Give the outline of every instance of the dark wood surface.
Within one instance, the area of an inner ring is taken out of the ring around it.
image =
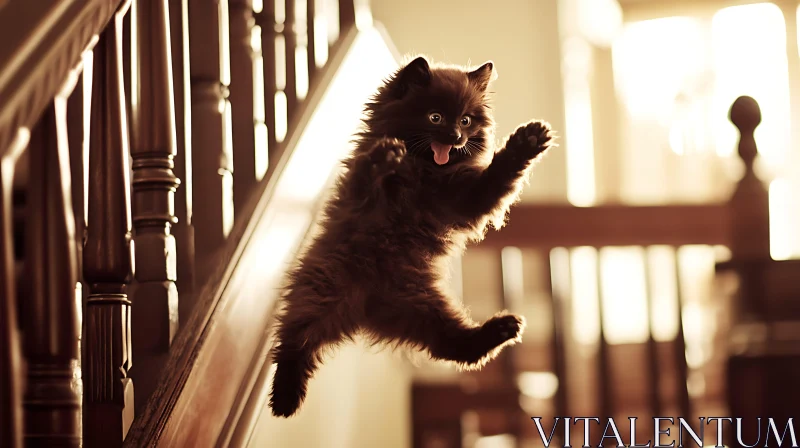
[[[82,371],[84,388],[83,399],[83,446],[108,448],[120,446],[133,420],[133,384],[127,373],[132,366],[130,311],[131,304],[128,299],[127,286],[131,276],[132,256],[130,245],[131,221],[129,203],[129,177],[127,120],[125,114],[120,45],[123,18],[128,8],[126,3],[101,35],[94,52],[90,139],[87,236],[83,254],[84,279],[87,283],[89,294],[84,316]]]
[[[80,420],[80,397],[73,381],[74,371],[78,365],[78,322],[75,284],[77,280],[75,252],[74,218],[71,202],[69,152],[67,136],[66,98],[60,96],[45,112],[34,129],[29,147],[30,172],[34,179],[42,179],[42,182],[32,182],[27,190],[28,217],[26,233],[27,239],[24,276],[26,288],[21,291],[21,311],[24,355],[27,361],[27,378],[24,398],[25,418],[25,445],[38,447],[57,446],[81,447]]]
[[[722,203],[703,205],[674,205],[652,206],[602,205],[591,207],[577,207],[565,204],[519,204],[511,208],[508,224],[499,231],[489,230],[484,241],[480,243],[480,247],[503,247],[508,246],[541,248],[591,246],[595,247],[665,245],[676,246],[696,244],[725,245],[729,243],[729,222],[727,205]]]
[[[233,159],[234,177],[233,193],[234,197],[234,210],[243,209],[259,180],[256,176],[256,163],[254,97],[254,68],[253,51],[251,45],[252,28],[255,23],[251,0],[229,0],[230,36],[231,82],[230,89],[232,132],[234,155]]]
[[[174,208],[174,196],[180,182],[173,172],[174,159],[177,154],[174,105],[170,26],[168,4],[164,1],[139,1],[132,10],[132,26],[136,28],[136,52],[133,56],[135,63],[137,80],[132,89],[131,107],[132,207],[135,253],[135,279],[131,286],[130,296],[133,306],[131,311],[133,354],[138,366],[129,372],[136,385],[136,408],[143,406],[157,384],[173,338],[178,330],[178,293],[175,283],[177,276],[176,242],[171,230],[177,221]]]
[[[12,226],[14,222],[12,201],[13,173],[9,170],[0,170],[0,307],[0,368],[0,410],[0,446],[18,448],[22,446],[23,429],[22,406],[23,365],[18,320],[16,275]],[[0,154],[0,163],[13,166],[18,160],[28,141],[30,135],[26,132],[19,132],[9,150]]]
[[[253,402],[268,384],[261,370],[270,368],[258,354],[262,353],[268,337],[267,329],[274,310],[274,302],[263,299],[262,284],[247,281],[245,273],[249,268],[240,264],[244,252],[250,243],[267,237],[257,232],[268,206],[271,193],[292,152],[285,152],[270,165],[270,174],[258,187],[244,210],[240,210],[239,216],[247,217],[236,222],[221,251],[215,255],[216,265],[199,294],[195,311],[174,341],[165,370],[172,373],[163,377],[143,412],[137,417],[124,446],[137,447],[149,442],[163,447],[184,444],[199,446],[217,443],[219,436],[234,438],[246,437],[253,427],[263,404]],[[320,73],[311,95],[302,104],[287,141],[287,148],[293,148],[357,35],[357,30],[352,28],[342,36],[327,65]]]
[[[195,275],[194,229],[192,222],[192,149],[191,92],[189,67],[189,36],[185,31],[188,27],[188,0],[169,0],[170,38],[172,53],[172,62],[176,132],[176,156],[174,160],[174,174],[181,180],[181,184],[175,194],[175,215],[178,221],[173,227],[173,232],[176,242],[177,264],[177,274],[176,285],[180,296],[178,318],[187,319],[191,312],[196,298],[194,293],[196,284]]]
[[[232,220],[231,186],[225,180],[233,171],[232,157],[225,128],[229,110],[229,85],[228,62],[221,59],[229,50],[220,46],[229,41],[221,39],[220,2],[198,2],[192,4],[188,11],[188,28],[190,48],[191,105],[192,173],[194,180],[192,184],[192,221],[194,230],[195,272],[197,278],[207,279],[216,262],[214,258],[216,252],[222,249],[228,236],[228,220]]]
[[[340,36],[324,69],[316,69],[315,2],[307,0],[305,16],[296,15],[296,0],[265,0],[262,11],[253,12],[251,0],[227,0],[189,5],[189,0],[138,1],[135,18],[128,14],[128,2],[106,0],[7,2],[0,13],[0,30],[13,30],[0,48],[0,160],[17,171],[0,173],[0,340],[0,446],[32,446],[75,445],[111,447],[124,445],[242,445],[249,439],[260,413],[268,377],[268,329],[275,303],[262,300],[257,283],[243,280],[242,254],[259,235],[275,180],[355,35],[356,2],[339,0]],[[757,150],[753,133],[762,118],[755,100],[742,96],[733,106],[729,117],[742,133],[738,151],[746,170],[728,202],[714,204],[638,206],[608,204],[585,208],[556,204],[521,204],[513,208],[507,227],[489,232],[482,245],[495,251],[510,246],[541,250],[564,247],[723,245],[731,248],[732,260],[717,267],[739,277],[734,327],[762,323],[769,329],[770,347],[792,347],[775,339],[800,321],[798,261],[772,261],[769,256],[768,192],[753,170]],[[769,409],[785,410],[792,378],[781,371],[783,365],[793,371],[798,355],[790,350],[774,354],[750,340],[749,349],[729,361],[731,410],[738,415]],[[461,415],[468,409],[499,409],[504,416],[520,414],[516,388],[470,393],[458,387],[414,387],[414,419],[417,444],[428,434],[439,434],[453,446],[461,446]],[[691,415],[683,327],[679,324],[677,338],[666,345],[650,340],[640,351],[643,398],[653,414],[673,403],[682,415]],[[265,108],[269,165],[265,180],[256,176],[254,94],[251,36],[253,24],[261,25]],[[620,353],[634,353],[601,342],[597,382],[602,413],[613,414],[618,403],[631,398],[619,386],[620,371],[610,367]],[[564,313],[554,291],[551,363],[560,383],[553,408],[568,412]],[[85,300],[83,340],[83,428],[78,420],[78,396],[71,377],[78,358],[75,284],[80,279]],[[63,87],[95,36],[92,101],[84,105],[81,79],[71,96]],[[83,173],[83,108],[91,106],[89,170]],[[297,95],[299,61],[308,63],[309,98]],[[674,379],[675,400],[662,398],[654,388],[665,378]],[[500,376],[513,382],[515,365],[509,355],[501,360]],[[287,116],[276,116],[275,93],[286,94]],[[277,63],[275,36],[283,39],[284,66]],[[276,139],[276,123],[287,121],[287,138]],[[661,376],[666,349],[674,375]],[[514,422],[490,427],[518,433],[521,426]],[[20,277],[11,236],[17,237],[16,255],[26,268]],[[306,61],[295,60],[295,48],[307,48]],[[84,203],[83,175],[89,182],[88,202]],[[134,228],[135,261],[130,247],[131,220]],[[747,395],[735,392],[748,384],[757,384]],[[232,204],[237,223],[229,229]],[[134,400],[142,413],[134,422]],[[129,374],[137,380],[137,401]],[[284,13],[275,17],[275,1]],[[185,328],[178,334],[179,317]]]
[[[13,1],[4,6],[0,15],[0,28],[3,32],[3,43],[0,47],[0,66],[4,72],[0,79],[0,96],[4,105],[0,110],[0,153],[10,151],[19,128],[31,129],[42,113],[59,91],[69,72],[79,64],[81,53],[89,46],[93,36],[101,32],[120,4],[121,0],[90,0],[70,3],[66,8],[61,0],[42,0],[37,2]],[[33,33],[33,29],[45,31]]]

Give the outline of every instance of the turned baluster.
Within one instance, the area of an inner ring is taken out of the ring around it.
[[[194,230],[192,222],[192,145],[191,94],[189,66],[188,0],[169,0],[170,33],[176,130],[176,155],[174,159],[174,175],[181,180],[181,186],[175,193],[175,215],[179,221],[173,227],[173,234],[176,241],[177,257],[177,277],[176,284],[180,297],[178,314],[184,322],[191,313],[195,300],[194,294],[195,284],[195,267]]]
[[[18,133],[11,146],[0,158],[0,212],[0,308],[0,371],[0,447],[17,448],[22,447],[22,369],[20,343],[17,324],[16,289],[14,246],[12,238],[12,196],[14,167],[18,158],[28,141],[30,133],[24,129]]]
[[[284,38],[285,76],[284,90],[286,97],[286,118],[287,128],[291,124],[298,105],[297,77],[296,51],[298,44],[297,19],[295,4],[295,0],[283,0],[285,19],[283,34]]]
[[[29,148],[30,180],[27,191],[28,219],[26,225],[26,252],[24,268],[25,289],[21,303],[24,353],[27,361],[27,383],[24,397],[26,446],[80,446],[80,400],[74,373],[78,365],[78,332],[76,295],[75,222],[71,201],[71,186],[66,114],[66,97],[58,96],[46,110],[33,131]]]
[[[316,39],[317,34],[316,23],[317,0],[306,0],[306,36],[307,58],[308,84],[309,84],[309,90],[317,74]]]
[[[234,155],[234,209],[238,211],[244,209],[245,204],[257,183],[255,136],[256,130],[254,96],[254,62],[251,42],[254,23],[252,4],[251,0],[230,0],[230,23],[231,45],[230,53],[231,65],[231,80],[230,93],[232,108],[232,132]]]
[[[135,281],[131,289],[134,354],[138,366],[130,373],[137,386],[137,404],[142,407],[156,386],[171,343],[178,327],[178,292],[175,285],[176,275],[176,249],[171,227],[177,222],[174,209],[174,194],[180,182],[173,172],[176,143],[172,80],[172,64],[167,0],[135,1],[132,11],[132,25],[136,31],[136,53],[133,60],[135,82],[132,83],[131,154],[133,160],[132,203],[134,234],[134,246],[136,250]]]
[[[741,96],[732,104],[729,117],[740,133],[738,153],[744,164],[744,173],[729,201],[730,234],[732,261],[740,282],[741,311],[759,318],[764,311],[761,301],[764,292],[763,277],[764,262],[770,260],[769,209],[769,196],[768,189],[755,173],[754,166],[758,156],[758,151],[754,135],[755,130],[761,121],[761,113],[758,103],[751,97]]]
[[[76,293],[82,294],[82,258],[84,235],[86,226],[85,207],[85,178],[84,167],[85,157],[84,148],[86,144],[84,140],[84,74],[85,67],[78,78],[75,86],[67,101],[67,137],[68,141],[71,185],[71,198],[72,208],[75,225],[74,235],[76,243],[75,250],[77,280],[76,285],[79,289]]]
[[[82,370],[84,383],[83,406],[83,442],[85,447],[99,447],[106,448],[120,446],[133,420],[133,382],[127,375],[132,366],[130,314],[127,286],[131,272],[132,255],[129,240],[130,234],[128,141],[122,76],[121,45],[122,19],[128,5],[124,3],[99,39],[94,51],[90,138],[87,233],[83,256],[84,279],[88,287],[88,298],[84,316],[83,351]]]
[[[355,0],[339,0],[339,35],[342,36],[353,26],[355,26]]]
[[[260,45],[262,57],[264,119],[267,130],[267,137],[268,157],[270,161],[275,160],[277,153],[278,139],[276,133],[276,103],[278,90],[277,85],[277,72],[278,68],[276,56],[276,44],[278,36],[278,31],[283,25],[276,22],[275,11],[275,0],[262,0],[260,5],[261,9],[255,12],[256,23],[261,30],[261,41]]]
[[[228,88],[230,81],[228,54],[227,0],[215,2],[192,2],[189,12],[192,112],[192,169],[195,181],[193,185],[193,220],[195,235],[196,273],[198,279],[206,278],[213,267],[214,255],[221,248],[233,224],[232,179],[232,158],[231,137],[227,131],[230,119],[230,103],[228,99]]]

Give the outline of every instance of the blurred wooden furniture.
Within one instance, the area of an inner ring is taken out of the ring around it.
[[[261,212],[298,134],[316,105],[314,93],[326,88],[356,38],[356,1],[220,0],[212,3],[183,0],[43,0],[0,2],[0,279],[0,446],[83,446],[90,447],[243,445],[259,411],[267,374],[264,365],[272,303],[257,303],[226,289],[244,248],[253,241],[255,214]],[[748,169],[728,203],[692,206],[575,208],[566,206],[517,206],[509,227],[488,237],[482,247],[497,250],[510,246],[543,250],[581,246],[725,245],[731,250],[732,260],[718,267],[740,278],[738,309],[728,373],[730,414],[786,416],[797,398],[788,393],[797,368],[797,263],[769,260],[767,193],[751,169],[756,153],[752,134],[760,118],[754,100],[740,97],[732,110],[732,120],[741,131],[740,156]],[[569,415],[567,335],[563,304],[570,292],[553,288],[551,346],[546,355],[516,347],[491,367],[508,387],[413,386],[414,444],[422,448],[430,438],[454,447],[462,444],[461,417],[469,410],[500,412],[496,432],[511,432],[518,440],[532,431],[515,383],[520,355],[538,355],[559,380],[552,404],[553,415]],[[682,415],[691,415],[683,327],[673,341],[630,346],[609,344],[602,337],[596,357],[598,415],[614,415],[621,401],[612,359],[634,355],[643,362],[637,378],[649,386],[644,402],[654,415],[674,405]],[[669,380],[677,398],[668,403],[658,386]],[[321,18],[338,27],[338,34],[316,28]],[[231,317],[242,309],[253,310],[246,323]],[[666,358],[675,374],[661,377]],[[747,383],[749,393],[737,393]]]
[[[591,207],[575,207],[567,205],[518,205],[512,209],[510,222],[500,232],[490,232],[480,249],[499,251],[506,247],[538,250],[547,253],[556,248],[632,246],[649,247],[655,246],[720,245],[730,249],[731,260],[717,264],[717,272],[732,272],[739,279],[728,346],[726,374],[713,379],[724,384],[729,415],[751,418],[774,416],[781,426],[796,412],[797,395],[793,383],[800,361],[800,281],[800,261],[773,261],[769,254],[769,191],[752,169],[757,153],[753,132],[761,121],[759,106],[751,97],[739,97],[730,109],[730,120],[740,130],[739,155],[746,169],[728,202],[702,205],[628,206],[610,204]],[[549,358],[548,368],[558,379],[558,388],[551,400],[551,413],[541,415],[548,426],[554,416],[575,416],[574,409],[569,409],[570,371],[580,370],[596,383],[589,389],[597,393],[591,416],[626,418],[623,409],[646,408],[649,415],[633,414],[648,422],[651,416],[669,415],[693,418],[697,414],[690,399],[682,311],[680,270],[676,268],[678,332],[673,342],[656,342],[651,330],[647,344],[609,344],[605,338],[602,292],[598,294],[600,314],[600,343],[590,365],[572,366],[564,344],[571,337],[564,309],[571,291],[552,287],[551,315],[554,323],[549,350],[524,345],[511,347],[517,368],[502,375],[507,388],[516,389],[518,376],[533,359]],[[462,446],[461,420],[467,411],[486,413],[496,406],[477,397],[509,394],[488,383],[469,391],[457,385],[415,384],[413,396],[415,448]],[[540,440],[533,424],[517,404],[523,393],[506,399],[506,423],[483,435],[511,434],[519,444],[523,438]],[[653,307],[653,291],[647,286],[648,311]],[[600,260],[597,256],[596,283],[601,285]],[[652,426],[641,425],[642,437],[652,433]],[[756,433],[745,432],[746,440],[755,440]],[[528,420],[521,430],[518,421]],[[547,264],[548,271],[558,268]],[[571,277],[568,266],[565,275]]]

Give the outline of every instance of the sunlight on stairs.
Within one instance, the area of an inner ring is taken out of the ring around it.
[[[339,163],[351,149],[350,142],[360,123],[364,104],[375,91],[386,75],[398,67],[397,57],[381,30],[368,22],[360,21],[358,35],[333,78],[328,89],[322,96],[302,134],[287,143],[295,148],[275,188],[266,217],[261,225],[270,226],[261,234],[269,237],[252,243],[245,254],[242,263],[259,268],[247,273],[267,279],[263,290],[278,293],[277,287],[281,276],[311,228],[321,199],[339,169]],[[249,446],[305,446],[348,447],[365,446],[404,447],[409,445],[410,407],[408,392],[411,378],[410,368],[390,351],[376,353],[361,343],[344,345],[329,358],[309,385],[309,397],[298,415],[288,420],[273,418],[266,402],[268,390],[263,391],[264,405]]]

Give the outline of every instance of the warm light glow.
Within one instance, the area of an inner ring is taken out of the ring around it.
[[[609,46],[620,31],[622,27],[623,16],[622,9],[616,0],[577,0],[577,7],[578,25],[582,35],[596,46],[604,47]]]
[[[294,150],[274,194],[279,200],[299,206],[311,204],[316,200],[329,180],[331,174],[352,148],[349,143],[360,125],[360,120],[363,115],[363,105],[378,87],[387,73],[391,73],[398,65],[378,31],[373,29],[360,33],[352,48],[331,82],[329,90],[314,112]]]
[[[714,337],[717,331],[717,314],[710,299],[713,295],[712,283],[715,273],[716,251],[712,246],[683,246],[677,252],[682,304],[682,316],[687,365],[691,368],[701,367],[711,359],[714,351]]]
[[[584,344],[595,344],[599,339],[599,320],[597,251],[591,247],[578,247],[571,250],[570,262],[572,299],[571,308],[571,314],[573,337],[576,342]]]
[[[610,344],[641,343],[647,341],[649,334],[649,327],[647,307],[647,292],[645,282],[645,274],[644,253],[641,247],[607,247],[600,250],[601,272],[601,288],[603,312],[603,326],[605,339]]]
[[[255,150],[255,172],[257,180],[261,180],[265,176],[269,166],[269,151],[268,130],[267,125],[262,122],[257,122],[255,126],[255,134],[254,138]]]
[[[254,25],[251,30],[250,38],[250,42],[251,50],[255,53],[261,53],[262,49],[261,41],[262,37],[262,31],[260,26]]]
[[[514,247],[504,247],[501,252],[502,280],[503,290],[506,308],[511,311],[522,309],[525,297],[524,286],[524,279],[525,275],[523,261],[523,255],[521,249]]]
[[[633,118],[661,122],[668,122],[676,95],[704,69],[703,33],[701,24],[698,20],[682,17],[670,17],[627,24],[620,38],[613,46],[613,62],[615,77],[615,89],[620,95],[629,113]]]
[[[183,70],[183,96],[184,106],[183,116],[184,122],[183,128],[178,131],[183,132],[184,136],[183,154],[177,155],[184,158],[184,173],[180,187],[183,191],[182,195],[185,199],[186,217],[185,225],[191,225],[193,214],[193,191],[192,152],[192,107],[191,82],[190,70]],[[181,41],[184,49],[189,48],[189,8],[188,1],[181,1],[181,16],[182,30]],[[190,51],[182,51],[182,67],[191,67],[190,60]]]
[[[229,101],[225,100],[224,103],[225,106],[223,116],[225,123],[223,130],[223,153],[226,159],[225,167],[230,168],[219,170],[222,177],[222,228],[223,234],[226,238],[232,229],[234,222],[233,180],[233,176],[230,170],[233,166],[232,116],[231,105]]]
[[[520,391],[527,396],[536,399],[549,399],[555,396],[558,389],[559,383],[558,379],[555,374],[548,372],[523,372],[518,375],[517,381]]]
[[[253,113],[255,124],[254,134],[255,154],[255,175],[257,180],[261,180],[265,176],[269,163],[269,149],[268,128],[266,122],[264,74],[264,60],[261,45],[262,31],[260,26],[254,26],[252,30],[251,39],[251,46],[253,50],[253,89],[254,99],[253,106],[254,108]]]
[[[274,98],[275,124],[275,137],[277,142],[280,143],[285,139],[288,131],[288,119],[287,98],[285,92],[281,91],[276,91]]]
[[[308,46],[307,1],[294,1],[295,19],[294,27],[296,34],[296,45],[294,50],[295,72],[295,93],[298,100],[303,100],[308,93],[309,85]]]
[[[287,145],[292,150],[284,167],[277,175],[275,189],[272,194],[262,200],[269,201],[264,212],[256,222],[255,234],[264,236],[246,245],[239,266],[248,266],[248,270],[236,270],[234,275],[252,276],[259,279],[259,283],[265,285],[265,294],[276,294],[278,290],[275,286],[290,265],[295,253],[313,222],[319,197],[332,175],[340,168],[340,161],[349,151],[351,137],[359,125],[363,104],[377,87],[385,75],[395,70],[398,65],[379,32],[372,30],[361,32],[343,61],[320,99],[312,97],[309,101],[319,101],[300,136],[294,135]],[[244,280],[232,279],[230,285],[244,285]]]
[[[788,65],[786,49],[786,33],[784,17],[779,7],[770,2],[726,8],[718,12],[712,20],[712,39],[714,70],[716,75],[714,101],[714,106],[711,113],[715,121],[714,129],[717,153],[721,155],[730,155],[734,153],[738,139],[738,132],[728,121],[728,110],[735,99],[742,95],[749,95],[758,101],[762,112],[762,123],[756,130],[755,134],[760,153],[771,169],[778,171],[788,155],[790,126]],[[748,55],[746,60],[741,59],[744,54]]]
[[[355,14],[355,24],[358,30],[368,29],[373,26],[373,20],[369,3],[369,0],[354,0]]]
[[[284,24],[286,16],[286,8],[285,10],[286,5],[284,1],[274,1],[274,20],[276,24],[280,25]]]
[[[677,337],[679,321],[678,316],[678,298],[676,268],[675,249],[669,246],[652,246],[647,249],[647,266],[649,278],[649,293],[651,297],[651,304],[649,315],[651,326],[651,331],[655,341],[672,341]]]
[[[487,436],[476,439],[473,446],[475,448],[512,448],[517,446],[514,436],[507,434],[501,434],[499,435]]]
[[[328,36],[327,17],[318,15],[314,19],[314,35],[315,63],[318,68],[323,67],[327,61],[329,55],[328,48]]]
[[[230,35],[229,26],[228,1],[219,1],[218,3],[219,23],[220,68],[220,81],[224,86],[229,86],[231,81],[230,68]]]
[[[783,177],[771,182],[769,186],[770,244],[770,255],[775,260],[785,260],[795,258],[800,258],[800,239],[798,235],[800,231],[794,223],[791,182]]]
[[[295,81],[296,93],[298,100],[304,100],[308,92],[309,88],[309,84],[308,50],[305,46],[297,46],[295,49]]]
[[[83,137],[82,146],[83,176],[82,182],[83,186],[83,196],[84,204],[88,204],[88,184],[90,139],[88,137],[91,131],[91,102],[93,79],[93,51],[89,50],[82,53],[83,75],[83,116]],[[88,221],[88,207],[83,207],[84,217],[83,215],[84,223]]]
[[[591,98],[589,82],[591,74],[591,49],[587,43],[577,37],[564,42],[563,49],[562,72],[564,80],[565,113],[566,123],[565,131],[566,143],[567,187],[567,198],[570,203],[577,206],[590,206],[594,204],[596,193]]]
[[[252,6],[253,12],[257,14],[262,12],[263,8],[263,0],[252,0]]]
[[[337,41],[340,35],[339,20],[339,0],[319,0],[324,3],[324,14],[327,19],[327,28],[328,32],[327,37],[330,46],[333,46]]]

